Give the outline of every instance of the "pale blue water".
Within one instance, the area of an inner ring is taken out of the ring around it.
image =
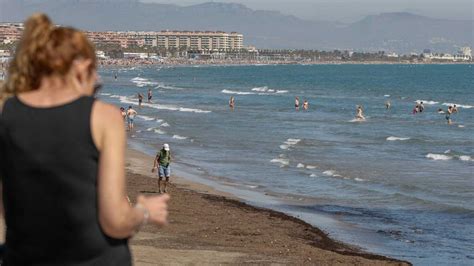
[[[125,107],[130,103],[136,104],[136,92],[146,93],[148,87],[153,89],[154,103],[138,110],[141,116],[137,118],[137,131],[129,137],[147,147],[156,147],[165,142],[170,143],[178,162],[200,170],[218,180],[237,184],[256,193],[268,193],[295,200],[282,202],[276,208],[306,217],[316,214],[333,216],[347,225],[347,230],[333,230],[330,224],[323,228],[337,239],[361,244],[362,248],[422,265],[445,264],[474,265],[474,86],[472,65],[327,65],[305,66],[293,65],[289,66],[242,66],[160,67],[121,69],[103,69],[100,73],[106,85],[100,96],[103,100]],[[448,127],[444,115],[436,113],[438,108],[446,109],[448,103],[457,103],[460,112],[452,116],[454,124]],[[309,100],[310,108],[308,112],[294,110],[294,96]],[[367,122],[351,122],[358,104],[364,107]],[[411,113],[416,100],[425,100],[425,112],[415,115]],[[231,112],[228,107],[229,96],[236,96],[236,109]],[[393,109],[386,111],[384,104],[389,99]],[[118,72],[118,81],[112,77]]]

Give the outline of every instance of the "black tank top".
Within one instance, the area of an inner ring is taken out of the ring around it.
[[[3,265],[131,265],[131,258],[127,241],[107,237],[101,229],[98,218],[97,178],[99,153],[92,139],[90,123],[91,112],[94,101],[93,97],[82,97],[70,103],[50,108],[37,108],[26,105],[14,96],[6,101],[0,118],[1,154],[1,168],[6,226],[6,251]]]

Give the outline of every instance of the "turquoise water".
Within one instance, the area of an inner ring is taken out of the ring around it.
[[[105,69],[100,71],[105,87],[99,97],[118,106],[137,105],[136,92],[142,92],[145,96],[148,88],[152,88],[154,96],[153,102],[138,110],[137,129],[129,138],[152,149],[166,142],[170,143],[178,162],[198,169],[208,176],[258,193],[278,195],[283,199],[277,208],[300,214],[321,214],[331,216],[347,225],[347,230],[333,230],[330,225],[324,229],[338,239],[361,244],[362,248],[422,265],[443,264],[472,265],[474,261],[474,130],[474,86],[472,65],[322,65],[308,66],[293,65],[289,66],[240,66],[156,67]],[[454,124],[448,127],[443,114],[438,114],[437,109],[454,103],[458,105],[460,112],[452,116]],[[293,107],[295,95],[310,102],[309,110],[296,112]],[[353,122],[356,105],[362,105],[367,118],[366,122]],[[417,100],[425,101],[425,112],[413,115],[412,110]],[[236,108],[232,112],[227,105],[230,95],[236,98]],[[389,100],[393,107],[386,111],[384,103]],[[113,79],[117,72],[118,80]]]

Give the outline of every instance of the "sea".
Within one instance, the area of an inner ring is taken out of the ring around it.
[[[132,106],[138,110],[135,131],[127,133],[129,145],[153,156],[164,142],[170,144],[175,160],[172,166],[174,174],[229,192],[252,204],[281,211],[302,219],[322,229],[332,237],[370,252],[409,261],[416,265],[474,265],[474,84],[472,64],[454,65],[310,65],[182,66],[110,67],[99,70],[104,87],[97,97],[118,107]],[[437,112],[455,104],[459,112],[451,116],[452,124],[448,125],[445,115]],[[296,96],[309,102],[309,109],[296,111],[293,104]],[[366,121],[358,121],[354,118],[357,105],[363,106]],[[421,113],[413,114],[414,105],[422,100],[426,109]],[[138,92],[146,96],[142,108],[138,108]],[[235,109],[230,109],[228,103],[230,96],[235,96]],[[152,102],[147,104],[146,95],[149,88],[153,94]],[[390,110],[384,105],[388,100],[391,104]]]

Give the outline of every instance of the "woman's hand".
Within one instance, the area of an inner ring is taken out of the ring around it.
[[[149,212],[149,223],[152,223],[156,225],[163,226],[167,224],[168,212],[168,200],[170,199],[169,195],[165,194],[165,195],[146,197],[140,194],[137,199],[137,203],[138,203],[145,207]]]

